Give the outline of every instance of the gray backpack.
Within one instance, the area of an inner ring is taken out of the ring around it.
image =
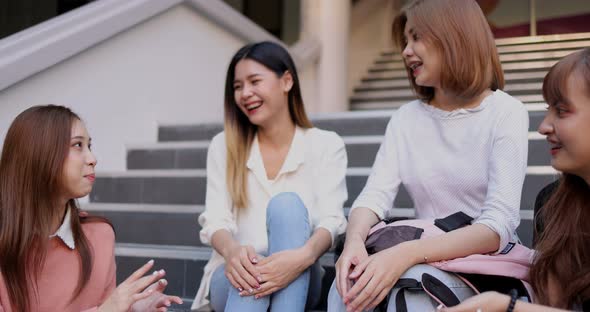
[[[418,264],[407,270],[400,278],[393,288],[389,298],[383,302],[376,310],[401,312],[412,311],[435,311],[437,306],[443,304],[446,306],[453,306],[466,299],[476,294],[476,291],[464,282],[457,274],[443,271],[432,266],[424,264]]]

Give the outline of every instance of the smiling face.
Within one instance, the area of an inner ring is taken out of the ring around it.
[[[589,181],[590,177],[590,95],[589,86],[584,85],[584,78],[579,74],[575,72],[568,77],[563,94],[564,99],[555,103],[550,103],[547,114],[545,117],[538,130],[541,134],[546,135],[551,148],[550,152],[552,156],[551,165],[556,169],[560,171],[577,175]]]
[[[63,193],[62,197],[66,200],[83,197],[90,193],[95,179],[95,171],[96,159],[91,151],[91,140],[83,123],[76,118],[72,123],[71,138],[67,156],[63,165]]]
[[[235,102],[239,108],[248,118],[252,124],[263,127],[275,122],[282,122],[290,120],[288,104],[288,94],[293,84],[292,78],[289,72],[284,73],[280,78],[272,71],[263,65],[251,59],[242,59],[236,65],[233,85]]]
[[[436,88],[440,87],[441,65],[441,58],[440,54],[434,46],[427,41],[423,35],[419,33],[411,19],[408,19],[405,25],[404,32],[404,36],[405,46],[402,52],[405,64],[409,69],[416,84],[425,87],[432,87]]]

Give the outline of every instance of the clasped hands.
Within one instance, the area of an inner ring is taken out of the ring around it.
[[[301,249],[287,250],[275,253],[267,257],[262,256],[257,254],[252,246],[237,246],[231,250],[226,260],[225,269],[225,275],[233,286],[239,291],[241,296],[255,296],[256,299],[269,295],[287,286],[312,264],[307,264],[305,252]]]

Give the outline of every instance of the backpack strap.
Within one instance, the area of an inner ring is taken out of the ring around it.
[[[396,312],[409,312],[406,304],[405,294],[405,290],[423,290],[422,283],[414,279],[408,278],[403,278],[398,280],[398,281],[394,287],[399,289],[396,295],[395,300],[396,308]]]
[[[442,304],[446,307],[451,307],[459,304],[460,302],[459,298],[456,296],[450,288],[438,279],[431,275],[427,273],[423,273],[421,281],[422,283],[422,287],[429,296],[440,304]]]

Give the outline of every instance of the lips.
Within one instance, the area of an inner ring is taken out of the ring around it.
[[[263,101],[253,101],[255,102],[246,103],[244,106],[248,112],[248,113],[252,113],[254,112],[263,105],[262,102]]]
[[[95,175],[96,174],[90,174],[85,176],[83,176],[92,182],[94,182],[96,178]]]
[[[411,61],[413,62],[409,62],[407,65],[410,69],[415,77],[416,76],[417,76],[422,68],[423,63],[418,61]]]

